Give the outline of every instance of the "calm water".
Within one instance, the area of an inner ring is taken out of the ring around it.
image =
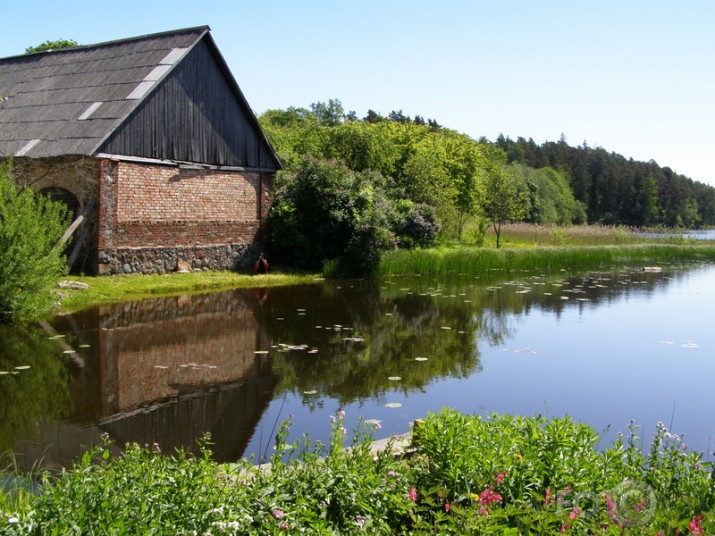
[[[395,277],[372,282],[317,282],[313,285],[158,299],[106,307],[58,318],[50,325],[0,331],[0,451],[12,449],[26,466],[41,458],[49,465],[67,465],[106,431],[118,445],[128,441],[159,445],[166,451],[180,446],[191,448],[202,432],[211,432],[217,461],[269,454],[278,425],[291,415],[293,436],[308,432],[313,439],[327,440],[331,416],[343,408],[349,429],[362,417],[382,421],[376,438],[407,431],[411,422],[447,405],[469,413],[499,412],[554,417],[568,415],[597,429],[609,440],[635,419],[649,435],[658,420],[686,435],[691,448],[708,452],[715,438],[715,333],[711,316],[715,299],[715,265],[668,267],[658,273],[640,271],[497,273],[446,278]]]

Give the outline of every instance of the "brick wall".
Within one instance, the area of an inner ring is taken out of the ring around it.
[[[115,160],[102,160],[101,165],[100,189],[101,193],[98,241],[100,273],[162,273],[179,269],[233,269],[250,265],[260,246],[253,247],[270,206],[272,187],[272,175],[268,173],[188,169],[175,166],[134,163]]]

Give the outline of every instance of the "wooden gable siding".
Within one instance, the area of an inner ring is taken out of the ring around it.
[[[273,158],[271,148],[266,142],[255,119],[240,93],[234,89],[235,82],[227,78],[220,66],[222,59],[215,57],[218,53],[203,39],[197,44],[135,112],[128,118],[100,148],[98,152],[104,153],[216,165],[275,170],[281,166]]]

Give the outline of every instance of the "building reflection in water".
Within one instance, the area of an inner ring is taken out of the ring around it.
[[[241,456],[256,425],[272,397],[278,379],[272,374],[270,356],[261,352],[269,349],[269,342],[259,320],[263,295],[254,291],[232,291],[198,296],[162,298],[105,306],[85,312],[57,318],[53,326],[57,332],[67,336],[62,340],[78,351],[71,366],[76,370],[69,390],[74,404],[73,418],[61,423],[51,423],[36,441],[43,443],[45,463],[65,465],[80,454],[82,446],[97,439],[105,431],[118,446],[129,442],[152,445],[156,442],[165,453],[180,448],[195,451],[197,439],[207,432],[212,435],[212,450],[217,461],[235,460]]]

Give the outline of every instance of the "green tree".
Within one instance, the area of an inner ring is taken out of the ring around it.
[[[65,263],[61,249],[55,247],[67,226],[66,207],[52,201],[28,188],[20,189],[14,183],[12,163],[2,163],[0,167],[0,322],[34,317],[46,311],[51,303],[52,296],[50,290],[64,271]]]
[[[295,173],[283,178],[276,193],[276,199],[271,215],[272,255],[274,259],[302,268],[319,269],[329,262],[334,266],[336,274],[347,276],[360,276],[370,274],[378,265],[382,250],[395,244],[387,218],[390,208],[379,187],[382,179],[374,174],[354,172],[340,162],[305,159]]]
[[[50,50],[74,47],[79,45],[75,40],[61,38],[57,40],[49,40],[35,46],[30,46],[25,49],[25,53],[28,54]]]
[[[497,163],[489,167],[481,184],[481,209],[485,217],[490,220],[496,235],[496,247],[500,248],[500,239],[502,224],[518,220],[524,216],[526,207],[524,190],[520,188],[519,182],[514,174],[505,166]]]
[[[334,126],[342,123],[345,117],[344,109],[339,99],[329,99],[328,103],[320,102],[311,104],[311,109],[321,124],[329,126]]]

